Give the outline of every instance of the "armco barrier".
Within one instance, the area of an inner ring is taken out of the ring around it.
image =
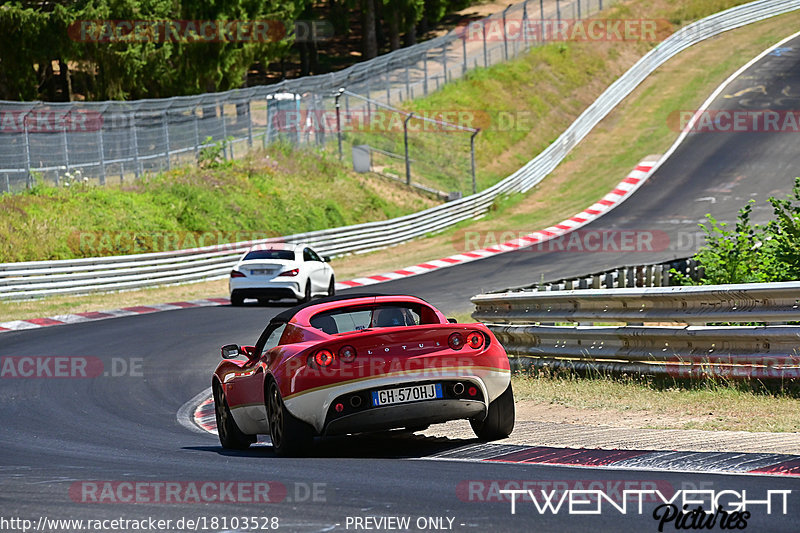
[[[499,323],[582,322],[677,322],[687,324],[703,324],[715,322],[775,322],[800,321],[800,282],[720,285],[550,291],[525,291],[477,295],[470,300],[477,306],[473,317],[484,322]]]
[[[498,196],[527,191],[544,179],[585,136],[653,71],[684,49],[723,32],[800,8],[800,0],[760,0],[724,11],[687,26],[674,34],[644,56],[590,105],[562,135],[538,156],[497,184],[477,194],[420,212],[395,219],[287,236],[281,239],[288,242],[308,242],[325,254],[334,255],[370,251],[401,243],[445,228],[485,213]],[[91,259],[0,264],[0,299],[16,299],[58,294],[72,294],[216,279],[223,278],[243,249],[252,243],[230,243],[214,260],[207,255],[220,252],[218,246],[182,251]],[[76,274],[82,272],[94,272],[92,278],[59,278],[52,282],[49,277]],[[171,259],[173,267],[154,276],[153,266],[170,264]]]
[[[528,291],[478,295],[472,298],[476,308],[473,318],[486,322],[518,366],[555,369],[566,368],[583,371],[622,372],[685,377],[714,376],[730,378],[777,379],[800,378],[800,326],[781,325],[743,326],[688,326],[640,325],[656,323],[702,324],[723,322],[780,323],[800,320],[800,282],[779,283],[561,291]],[[558,322],[603,323],[624,322],[627,326],[555,326],[530,324]]]

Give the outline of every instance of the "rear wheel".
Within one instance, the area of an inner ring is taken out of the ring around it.
[[[238,427],[232,416],[228,405],[221,387],[219,384],[215,383],[213,387],[213,393],[215,404],[215,413],[219,440],[224,449],[237,449],[241,450],[246,449],[256,440],[255,436],[244,434]]]
[[[312,297],[310,279],[306,284],[304,292],[304,296],[298,301],[301,303],[305,303],[311,301]]]
[[[334,276],[331,276],[329,284],[327,296],[334,296],[335,294],[335,280]]]
[[[470,419],[471,426],[477,437],[482,440],[498,440],[509,436],[513,430],[515,422],[515,408],[512,388],[510,382],[505,392],[489,404],[488,412],[486,418],[481,421],[474,419]]]
[[[274,451],[279,456],[297,456],[306,454],[313,443],[314,430],[311,426],[293,416],[286,408],[277,385],[274,381],[270,381],[267,392],[267,413],[271,440]]]

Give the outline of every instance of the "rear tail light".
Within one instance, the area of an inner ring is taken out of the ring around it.
[[[480,332],[472,331],[467,335],[466,340],[469,347],[473,349],[477,349],[481,348],[484,342],[483,336]]]
[[[244,273],[235,270],[231,270],[230,274],[230,278],[233,278],[246,277]]]
[[[299,268],[296,268],[291,270],[285,271],[279,274],[278,276],[282,276],[293,277],[298,275],[299,273]]]
[[[455,350],[459,350],[463,347],[464,343],[463,337],[461,333],[455,332],[450,335],[448,339],[448,344],[451,349]]]
[[[331,365],[334,359],[334,356],[332,352],[328,350],[321,350],[315,353],[314,358],[315,363],[321,367],[326,367]]]
[[[346,345],[339,349],[338,353],[341,360],[348,363],[353,361],[356,357],[356,349],[352,346]]]

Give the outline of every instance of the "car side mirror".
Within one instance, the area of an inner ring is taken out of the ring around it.
[[[331,257],[329,256],[322,256],[322,260],[327,263],[331,262]]]
[[[243,354],[242,350],[240,348],[237,344],[229,344],[221,347],[221,355],[223,359],[232,359],[237,357]]]
[[[447,318],[448,323],[458,323],[457,319],[453,318]]]

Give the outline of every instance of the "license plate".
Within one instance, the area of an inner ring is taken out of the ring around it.
[[[251,275],[267,275],[271,273],[273,271],[270,269],[252,269],[251,271]]]
[[[423,385],[404,387],[375,391],[372,392],[372,402],[373,406],[379,406],[417,401],[426,400],[441,399],[443,396],[441,384],[437,384]]]

